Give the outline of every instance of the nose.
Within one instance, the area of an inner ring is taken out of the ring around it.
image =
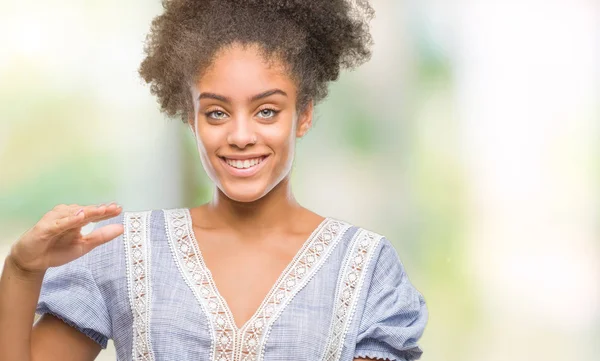
[[[249,145],[255,144],[257,139],[253,125],[251,120],[247,119],[243,117],[237,117],[230,122],[231,128],[228,134],[227,140],[229,144],[238,148],[243,149]]]

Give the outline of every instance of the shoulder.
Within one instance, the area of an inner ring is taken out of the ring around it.
[[[364,284],[363,297],[367,297],[370,294],[376,294],[385,289],[393,289],[401,293],[405,292],[413,293],[413,286],[410,280],[403,262],[402,254],[398,252],[397,246],[384,234],[369,228],[354,224],[350,224],[347,239],[345,261],[344,263],[348,269],[360,269]]]
[[[356,252],[360,252],[369,255],[369,259],[372,259],[374,263],[381,258],[388,260],[399,261],[399,256],[394,246],[386,235],[369,228],[341,220],[334,219],[346,228],[345,236],[347,244],[346,247],[349,247]]]
[[[365,283],[369,284],[374,280],[377,282],[395,282],[399,279],[405,276],[405,271],[399,255],[395,247],[385,235],[369,228],[343,221],[338,221],[347,228],[342,240],[345,256],[344,254],[343,268],[352,273],[352,269],[360,270],[360,275],[364,280]]]

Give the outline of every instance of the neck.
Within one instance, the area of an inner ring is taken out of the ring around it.
[[[211,202],[207,205],[207,209],[223,226],[243,232],[250,230],[254,231],[284,227],[302,208],[295,199],[292,193],[289,175],[267,194],[259,199],[251,202],[240,202],[230,199],[218,187]]]

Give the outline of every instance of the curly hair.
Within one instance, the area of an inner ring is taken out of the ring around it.
[[[139,67],[139,74],[150,86],[150,90],[158,99],[162,112],[171,117],[180,117],[185,124],[193,113],[193,107],[190,85],[197,81],[210,64],[218,50],[235,42],[243,44],[257,43],[266,59],[273,55],[283,61],[298,89],[297,109],[302,109],[312,100],[317,103],[326,97],[328,82],[337,80],[341,68],[353,68],[367,61],[371,55],[370,48],[373,42],[368,25],[375,13],[366,0],[162,0],[164,12],[153,20],[145,45],[146,56]]]

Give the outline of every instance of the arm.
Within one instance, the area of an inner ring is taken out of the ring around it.
[[[32,330],[36,307],[44,274],[33,273],[22,270],[17,266],[12,258],[8,256],[5,261],[0,283],[0,348],[3,352],[0,361],[25,360],[76,360],[81,361],[94,360],[100,351],[100,346],[85,335],[51,315],[44,315],[35,325]]]
[[[100,351],[100,346],[90,338],[56,317],[46,314],[32,327],[41,291],[49,268],[68,264],[85,254],[97,246],[114,238],[123,232],[121,225],[111,225],[99,228],[85,236],[81,234],[81,227],[90,222],[111,218],[118,214],[121,209],[115,206],[84,207],[82,211],[77,213],[78,205],[58,206],[52,211],[48,213],[31,229],[24,234],[11,248],[9,256],[5,259],[3,271],[0,277],[0,351],[0,361],[31,361],[50,360],[83,361],[94,360]]]
[[[379,256],[376,260],[369,284],[356,340],[356,347],[353,356],[359,360],[371,359],[382,360],[401,360],[405,361],[416,360],[420,358],[422,351],[418,344],[427,322],[428,312],[424,299],[418,290],[412,285],[394,248],[388,240],[383,237],[381,245]]]
[[[31,360],[36,361],[40,360],[49,361],[67,361],[65,360],[90,361],[95,360],[101,349],[100,345],[95,342],[90,338],[52,315],[44,314],[33,328],[31,348],[32,356]]]

